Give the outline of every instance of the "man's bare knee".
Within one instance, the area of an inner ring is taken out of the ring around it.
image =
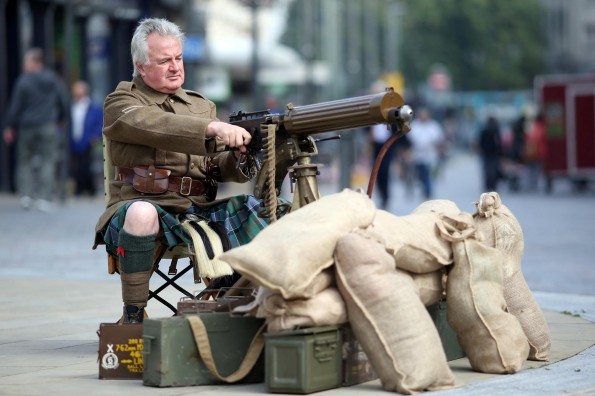
[[[155,207],[150,203],[142,201],[138,201],[131,204],[126,213],[126,216],[123,228],[128,234],[141,236],[146,235],[154,235],[158,233],[159,229],[158,213]]]

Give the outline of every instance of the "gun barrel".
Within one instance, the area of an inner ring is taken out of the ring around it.
[[[350,129],[382,123],[392,123],[390,111],[404,105],[404,99],[390,87],[386,92],[370,95],[295,107],[290,104],[283,118],[284,129],[289,133],[297,135],[304,134],[312,134]]]

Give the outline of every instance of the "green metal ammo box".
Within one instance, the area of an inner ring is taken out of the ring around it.
[[[447,301],[443,300],[427,307],[428,312],[433,320],[441,340],[444,351],[446,355],[447,361],[449,361],[465,357],[465,353],[459,343],[456,333],[449,324],[447,320]]]
[[[274,393],[291,393],[304,394],[339,387],[342,381],[342,334],[339,326],[325,326],[273,333],[265,333],[265,383],[268,391]]]
[[[201,360],[191,328],[186,316],[175,316],[164,318],[152,319],[146,318],[143,323],[144,363],[143,385],[162,387],[185,386],[222,383],[213,376]],[[198,314],[204,323],[207,331],[215,363],[220,374],[226,376],[236,371],[243,359],[253,338],[265,321],[254,317],[234,316],[227,312],[211,312]],[[262,353],[256,364],[245,378],[239,382],[248,383],[264,382],[264,357]]]

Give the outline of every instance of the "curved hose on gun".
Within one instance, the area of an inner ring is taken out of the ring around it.
[[[399,135],[392,135],[384,144],[381,149],[374,163],[369,182],[367,192],[368,197],[371,199],[374,185],[376,180],[379,169],[383,159],[386,153],[390,147],[399,137]]]

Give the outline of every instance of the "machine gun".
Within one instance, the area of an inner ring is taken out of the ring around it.
[[[393,130],[395,139],[404,135],[410,130],[409,124],[413,115],[411,108],[404,104],[403,98],[391,88],[387,88],[385,92],[376,94],[302,106],[295,106],[289,103],[284,114],[275,114],[268,111],[248,112],[238,111],[230,115],[230,123],[244,128],[253,136],[247,147],[248,157],[257,158],[259,170],[254,191],[255,197],[263,199],[266,214],[273,222],[276,218],[277,200],[285,176],[289,173],[294,196],[292,210],[319,199],[317,178],[321,164],[312,163],[312,157],[318,154],[316,143],[328,139],[341,138],[336,136],[324,139],[315,139],[310,135],[362,127],[383,123]]]

